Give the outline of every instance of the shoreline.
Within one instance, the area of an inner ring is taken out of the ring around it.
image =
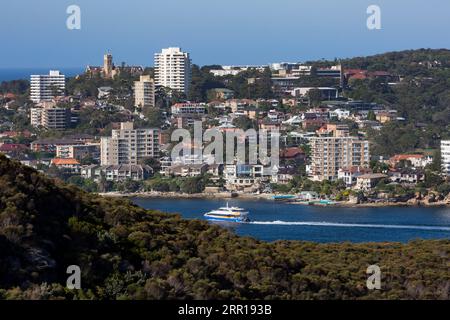
[[[209,193],[199,193],[191,194],[171,192],[142,192],[132,193],[110,192],[105,193],[98,193],[98,195],[106,197],[112,197],[135,198],[148,198],[181,199],[235,199],[256,200],[260,199],[267,200],[272,200],[273,194],[233,194],[229,192]]]
[[[105,193],[98,193],[98,195],[106,197],[138,198],[145,199],[220,199],[224,200],[229,199],[256,200],[264,200],[276,202],[272,199],[275,194],[243,194],[237,193],[233,194],[228,192],[212,193],[202,193],[190,194],[171,192],[142,192],[132,193],[110,192]],[[287,203],[299,205],[325,207],[358,208],[395,207],[450,207],[450,203],[442,201],[438,202],[420,202],[415,203],[401,202],[386,202],[364,203],[360,203],[358,204],[346,201],[347,202],[336,202],[331,205],[323,205],[319,204],[311,205],[303,203],[286,201],[283,203]]]

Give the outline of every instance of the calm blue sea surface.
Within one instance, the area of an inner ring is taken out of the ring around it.
[[[72,77],[77,75],[83,73],[84,68],[60,68],[54,67],[56,68],[0,68],[0,82],[5,81],[24,79],[28,80],[30,79],[30,75],[35,74],[48,74],[50,70],[58,70],[62,73],[67,77]]]
[[[227,200],[181,199],[144,199],[138,198],[132,200],[138,205],[147,209],[154,209],[174,213],[180,213],[184,218],[193,219],[203,219],[203,214],[219,207],[228,205],[242,207],[249,210],[252,223],[246,224],[225,224],[224,226],[233,229],[237,235],[250,236],[266,241],[285,240],[304,240],[318,242],[381,242],[388,241],[407,242],[414,239],[450,239],[450,208],[421,208],[417,207],[369,208],[351,208],[315,207],[261,200],[241,200],[233,199]]]

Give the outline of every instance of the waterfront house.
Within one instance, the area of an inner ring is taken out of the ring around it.
[[[345,182],[346,186],[350,186],[354,185],[357,181],[357,178],[363,175],[372,173],[372,170],[368,168],[359,166],[350,166],[352,167],[348,167],[340,168],[338,171],[338,180],[342,180]]]
[[[91,166],[86,166],[81,169],[81,176],[84,178],[89,178],[98,181],[103,177],[108,181],[112,181],[116,182],[128,180],[140,181],[148,178],[152,175],[153,171],[151,167],[144,165],[112,165],[108,166],[90,165]]]
[[[403,169],[390,171],[389,173],[390,179],[392,182],[409,184],[415,184],[419,182],[423,182],[425,179],[425,175],[423,171],[424,170],[416,170],[408,168]]]
[[[319,194],[317,192],[311,191],[303,191],[299,193],[298,198],[300,200],[304,201],[308,201],[315,200],[319,198]]]
[[[387,178],[388,178],[388,176],[384,174],[374,173],[376,174],[368,174],[362,175],[358,177],[357,178],[356,188],[357,190],[368,191],[375,187],[379,182]]]
[[[283,167],[277,168],[279,167],[274,167],[272,170],[271,181],[272,183],[281,184],[287,184],[293,180],[296,173],[296,171],[294,167]]]
[[[179,164],[170,166],[165,169],[165,173],[163,173],[167,176],[189,177],[195,177],[200,176],[206,172],[209,166],[205,163],[201,163],[199,164]]]
[[[257,165],[238,164],[234,165],[226,165],[224,168],[224,178],[226,182],[226,188],[231,191],[248,191],[252,192],[258,190],[259,190],[261,181],[263,179],[264,169],[263,165]]]

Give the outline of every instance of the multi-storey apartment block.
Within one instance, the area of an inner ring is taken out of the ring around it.
[[[132,122],[121,123],[121,130],[112,130],[112,137],[101,137],[101,165],[116,165],[127,164],[138,165],[140,160],[148,158],[159,158],[159,129],[135,129]]]
[[[33,102],[38,103],[44,101],[51,101],[55,96],[59,96],[64,95],[65,87],[65,76],[58,71],[51,70],[48,75],[31,75],[30,88],[30,98]]]
[[[135,101],[135,105],[143,108],[150,107],[155,107],[155,87],[153,79],[149,76],[140,76],[140,81],[135,81],[134,85]]]
[[[70,109],[61,107],[51,106],[45,106],[41,107],[31,108],[30,111],[31,125],[35,127],[41,127],[46,129],[55,130],[63,130],[69,127],[71,123],[71,113]]]
[[[155,53],[155,82],[157,86],[164,86],[186,94],[188,93],[191,76],[191,61],[188,53],[182,52],[180,48],[174,47],[164,49],[159,53]]]
[[[342,168],[359,166],[363,167],[367,167],[370,161],[369,142],[355,137],[310,137],[311,153],[311,162],[309,168],[309,175],[311,179],[316,181],[329,180],[336,180],[338,177],[338,171]]]

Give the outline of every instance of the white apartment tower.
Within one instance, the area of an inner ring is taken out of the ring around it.
[[[132,122],[121,123],[121,130],[112,130],[112,137],[102,137],[100,146],[101,150],[101,165],[120,165],[124,164],[131,165],[135,165],[139,164],[139,161],[146,158],[159,158],[159,129],[135,129]]]
[[[447,175],[445,176],[450,176],[450,140],[442,140],[441,143],[441,159],[443,174]]]
[[[186,94],[188,93],[191,77],[191,61],[188,53],[182,52],[180,48],[176,47],[171,47],[166,49],[162,49],[161,53],[155,53],[155,81],[157,86],[162,86],[170,88]]]
[[[51,70],[48,75],[31,75],[30,88],[30,98],[33,102],[38,103],[44,101],[51,101],[55,96],[59,96],[64,95],[65,87],[65,76],[58,71],[54,70]]]
[[[311,152],[311,162],[309,170],[309,175],[313,181],[333,180],[337,179],[339,169],[347,167],[368,167],[370,159],[369,146],[369,142],[366,140],[360,140],[359,138],[347,136],[348,137],[316,137],[310,138]]]
[[[134,86],[135,102],[135,106],[142,107],[142,108],[149,107],[155,107],[155,85],[153,80],[150,76],[146,75],[147,76],[140,76],[140,81],[135,81]]]

